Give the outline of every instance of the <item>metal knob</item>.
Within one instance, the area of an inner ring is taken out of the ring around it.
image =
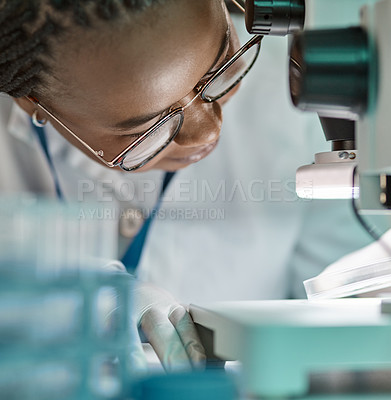
[[[245,4],[245,15],[246,27],[248,31],[253,34],[269,35],[284,36],[290,33],[296,32],[302,29],[304,25],[305,9],[305,4],[304,0],[247,0]]]

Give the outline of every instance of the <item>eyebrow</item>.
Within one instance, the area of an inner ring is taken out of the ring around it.
[[[149,114],[137,117],[133,117],[118,123],[113,126],[114,129],[121,130],[125,131],[136,127],[148,122],[153,119],[167,111],[167,108],[163,109],[163,110]],[[209,70],[209,71],[218,63],[221,58],[226,52],[229,46],[231,37],[231,29],[229,23],[228,24],[227,29],[223,40],[217,55],[212,65]]]

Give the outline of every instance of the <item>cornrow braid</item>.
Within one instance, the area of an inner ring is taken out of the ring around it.
[[[50,66],[46,60],[50,60],[52,42],[58,40],[62,33],[76,25],[86,29],[91,27],[91,21],[95,18],[105,21],[110,21],[121,16],[121,11],[141,11],[157,3],[162,3],[166,0],[0,0],[0,91],[15,97],[22,97],[28,95],[34,95],[44,84],[44,73],[50,73]],[[66,25],[62,22],[70,15],[72,22]]]
[[[61,12],[67,12],[72,11],[74,20],[77,25],[86,27],[90,25],[90,22],[86,8],[89,3],[93,3],[93,0],[76,1],[72,0],[51,0],[51,5],[53,9]]]
[[[117,4],[109,0],[103,0],[102,2],[96,5],[97,9],[97,13],[102,19],[109,20],[116,17],[118,14],[118,9]]]

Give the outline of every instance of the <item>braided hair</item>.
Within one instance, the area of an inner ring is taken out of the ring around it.
[[[44,74],[50,72],[50,62],[51,46],[54,41],[59,39],[63,33],[69,30],[74,26],[78,26],[87,29],[91,28],[92,22],[96,19],[107,21],[112,21],[118,18],[125,12],[140,12],[157,3],[162,3],[164,0],[0,0],[0,91],[16,98],[29,95],[36,96],[44,85]],[[71,23],[64,23],[64,16],[70,17]]]

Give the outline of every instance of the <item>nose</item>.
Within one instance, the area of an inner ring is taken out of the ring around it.
[[[184,119],[182,127],[180,131],[174,140],[178,145],[192,147],[213,143],[218,140],[222,124],[222,111],[221,107],[217,102],[209,103],[204,102],[199,96],[184,112]]]

